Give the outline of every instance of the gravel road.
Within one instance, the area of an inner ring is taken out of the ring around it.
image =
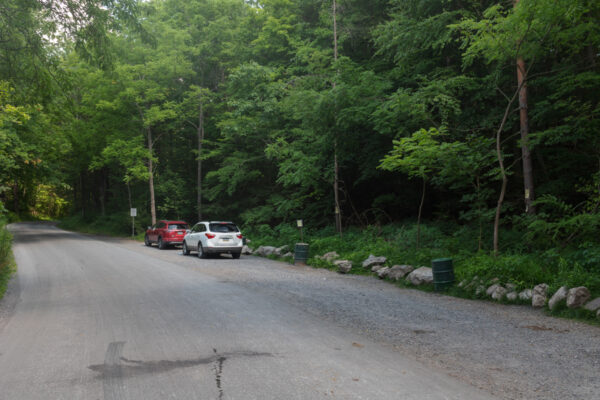
[[[175,249],[162,252],[153,248],[148,250],[156,256],[193,270],[264,294],[383,344],[429,367],[447,374],[504,399],[600,399],[600,327],[574,321],[546,316],[543,311],[524,306],[501,305],[490,302],[461,299],[412,289],[400,288],[372,277],[340,274],[328,270],[300,267],[253,256],[245,256],[239,261],[223,258],[217,262],[182,256],[180,251]],[[129,241],[120,241],[121,245],[137,249],[140,244]]]
[[[600,327],[548,317],[541,310],[459,299],[397,287],[370,277],[346,275],[249,256],[201,260],[175,249],[162,251],[133,241],[92,237],[65,232],[47,225],[19,224],[10,226],[16,237],[14,251],[20,270],[0,308],[0,398],[123,399],[127,398],[288,399],[338,398],[361,399],[600,399]]]

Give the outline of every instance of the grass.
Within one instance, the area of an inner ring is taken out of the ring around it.
[[[12,242],[12,237],[9,232],[5,229],[4,222],[0,222],[0,299],[3,298],[7,288],[8,283],[11,277],[16,271],[16,266],[11,248]]]

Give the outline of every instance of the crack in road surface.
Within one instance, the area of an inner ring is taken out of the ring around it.
[[[228,358],[221,356],[215,361],[215,366],[214,368],[216,377],[215,377],[217,388],[219,395],[218,399],[221,400],[223,399],[224,392],[222,386],[222,380],[221,380],[223,369],[224,361]],[[215,347],[213,350],[216,356],[217,354],[218,356],[218,352],[216,348]]]
[[[219,399],[223,399],[223,392],[221,379],[224,361],[232,358],[255,357],[272,357],[272,353],[247,351],[242,351],[223,353],[218,353],[216,349],[213,349],[214,354],[208,357],[202,357],[184,360],[169,360],[149,361],[133,360],[123,357],[122,354],[125,342],[111,342],[106,352],[104,363],[90,366],[88,368],[100,374],[96,378],[103,381],[104,400],[120,400],[125,398],[123,383],[125,379],[146,374],[151,374],[162,373],[181,368],[187,368],[202,365],[209,365],[213,364],[216,376],[216,383],[219,394]]]

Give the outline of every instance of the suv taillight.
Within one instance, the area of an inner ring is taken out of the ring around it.
[[[242,234],[238,234],[237,237],[238,239],[242,239],[243,238]]]
[[[215,238],[216,235],[215,234],[207,233],[205,234],[208,239],[212,239]]]

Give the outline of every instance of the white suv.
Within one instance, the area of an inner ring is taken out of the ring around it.
[[[197,251],[199,258],[206,258],[208,254],[214,254],[227,253],[231,254],[234,259],[238,259],[241,255],[243,244],[243,237],[237,226],[231,222],[214,221],[210,222],[203,221],[195,224],[185,236],[183,240],[182,249],[184,255],[189,255],[191,251]]]

